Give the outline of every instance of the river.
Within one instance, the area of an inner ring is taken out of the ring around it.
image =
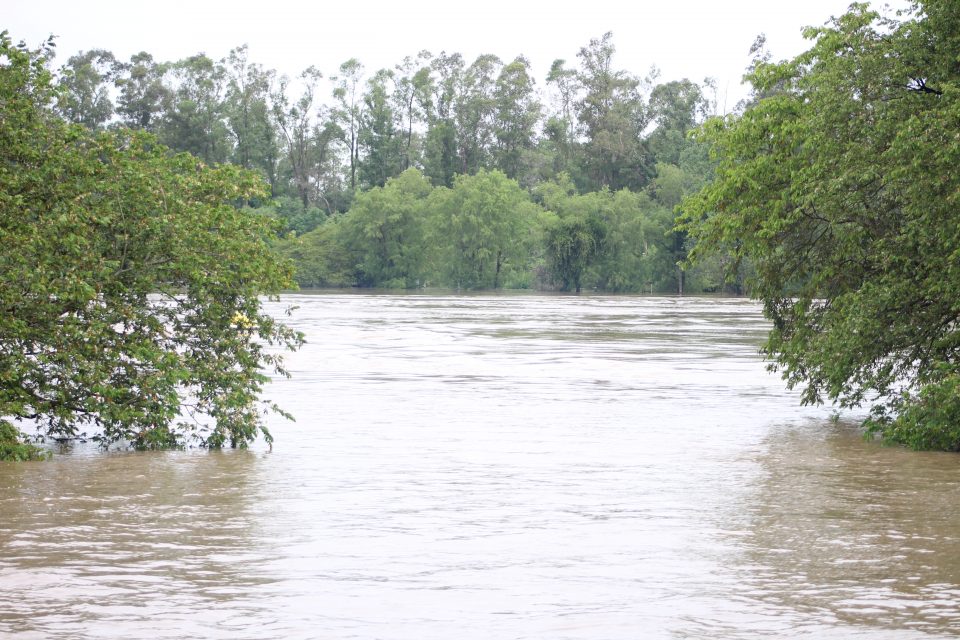
[[[661,297],[303,293],[270,305],[274,313],[297,304],[289,323],[306,333],[308,345],[287,359],[294,378],[272,381],[268,394],[298,420],[270,419],[276,445],[243,451],[101,452],[83,446],[45,463],[0,464],[0,636],[15,638],[633,639],[638,638],[943,638],[960,636],[960,458],[953,454],[916,453],[863,441],[856,428],[858,414],[833,415],[829,408],[802,407],[757,355],[767,327],[756,304],[744,300]]]

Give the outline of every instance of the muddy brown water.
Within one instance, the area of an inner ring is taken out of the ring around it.
[[[948,638],[960,634],[960,457],[883,447],[860,438],[855,412],[832,419],[830,408],[803,408],[756,355],[767,326],[754,303],[742,300],[656,297],[391,295],[322,293],[286,296],[273,310],[297,304],[290,322],[307,334],[308,346],[287,360],[295,377],[272,382],[268,393],[298,421],[270,420],[277,444],[245,451],[136,453],[77,447],[46,463],[0,464],[0,636],[15,638],[616,638]]]

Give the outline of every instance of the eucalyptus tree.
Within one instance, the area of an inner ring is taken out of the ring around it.
[[[553,171],[556,176],[566,173],[569,177],[574,168],[573,163],[575,147],[577,139],[576,103],[582,90],[576,69],[568,68],[564,59],[555,59],[547,75],[547,84],[551,91],[553,103],[551,112],[546,119],[545,128],[545,138],[540,144],[549,143],[553,158]]]
[[[116,101],[116,112],[121,125],[156,133],[171,102],[173,92],[166,80],[170,65],[156,62],[148,52],[140,52],[132,56],[129,62],[120,64],[120,71],[115,83],[119,91]]]
[[[614,46],[612,42],[612,35],[609,31],[600,39],[594,39],[578,53],[580,67],[577,77],[582,92],[575,105],[578,123],[583,140],[583,152],[580,159],[586,174],[588,189],[596,189],[606,186],[613,190],[624,188],[639,189],[646,185],[653,172],[653,164],[642,137],[650,119],[642,93],[640,80],[627,72],[613,69]]]
[[[357,189],[357,173],[360,162],[360,139],[363,121],[363,102],[361,91],[364,67],[356,58],[351,58],[340,65],[338,75],[331,78],[336,84],[333,95],[338,104],[334,111],[335,116],[340,126],[343,136],[342,141],[345,147],[349,160],[349,184],[351,191]]]
[[[395,111],[396,100],[392,99],[397,89],[397,81],[393,70],[380,70],[367,81],[367,87],[363,97],[363,108],[360,114],[360,125],[357,143],[358,151],[362,151],[362,158],[359,165],[359,184],[364,188],[383,186],[388,179],[400,174],[407,158],[400,114]]]
[[[519,57],[502,68],[496,82],[494,97],[495,104],[494,127],[495,144],[493,151],[493,165],[503,171],[509,178],[524,182],[529,168],[529,157],[536,145],[537,127],[541,119],[542,107],[536,92],[535,82],[530,72],[530,63],[525,57]]]
[[[71,56],[60,70],[58,85],[60,91],[57,103],[57,110],[67,121],[81,125],[92,130],[102,129],[114,116],[114,107],[111,97],[111,90],[120,70],[117,60],[111,52],[101,49],[94,49]]]
[[[232,161],[247,169],[257,169],[267,178],[273,194],[277,192],[279,152],[276,128],[273,119],[270,95],[275,79],[275,72],[266,70],[259,65],[248,60],[248,46],[244,45],[230,51],[226,59],[228,79],[224,110],[228,129],[233,141]]]
[[[682,150],[694,142],[688,139],[687,133],[705,120],[709,113],[711,105],[701,86],[686,79],[659,84],[652,89],[649,99],[649,112],[655,128],[647,138],[650,151],[656,161],[678,165]]]
[[[460,78],[454,100],[454,118],[458,160],[458,174],[470,175],[490,165],[493,147],[496,136],[495,128],[498,103],[496,92],[498,75],[503,63],[497,56],[485,54],[477,57],[464,71]]]
[[[298,78],[301,89],[300,97],[293,101],[289,95],[289,78],[281,77],[271,96],[272,113],[284,148],[284,166],[304,209],[316,202],[322,191],[319,185],[320,179],[325,170],[333,141],[339,136],[339,131],[332,122],[327,121],[321,125],[318,115],[324,113],[315,105],[317,86],[323,75],[313,66],[304,70]]]
[[[418,73],[416,87],[417,102],[425,117],[427,127],[424,142],[424,172],[435,186],[452,186],[454,176],[460,170],[455,115],[455,107],[464,71],[464,62],[461,54],[447,54],[442,52],[430,60],[429,74]]]
[[[427,116],[417,98],[418,93],[422,93],[430,81],[430,71],[428,63],[432,56],[428,51],[423,50],[414,57],[406,56],[400,65],[395,66],[394,85],[392,101],[398,124],[402,132],[403,142],[402,146],[403,154],[401,170],[406,170],[419,160],[419,155],[415,146],[415,129],[425,125]]]
[[[171,101],[159,129],[159,136],[163,143],[177,150],[192,153],[209,164],[222,163],[229,159],[233,147],[224,119],[224,102],[227,85],[227,74],[224,66],[201,53],[174,63],[170,69],[174,84]]]

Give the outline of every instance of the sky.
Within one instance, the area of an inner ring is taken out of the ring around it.
[[[347,58],[359,58],[368,72],[395,65],[422,50],[463,54],[468,63],[481,53],[493,53],[507,62],[522,54],[530,60],[540,88],[552,61],[563,57],[573,67],[578,49],[611,30],[616,51],[614,66],[642,77],[655,65],[661,70],[660,81],[688,79],[698,82],[709,76],[717,81],[719,110],[728,112],[747,91],[740,85],[750,46],[758,34],[766,33],[769,51],[778,59],[794,56],[809,46],[800,33],[804,26],[818,26],[846,10],[849,0],[579,0],[488,0],[470,2],[443,0],[310,0],[168,0],[164,3],[129,0],[5,0],[0,29],[7,29],[14,40],[36,46],[52,34],[57,36],[58,62],[81,50],[104,48],[124,60],[144,49],[159,60],[176,60],[201,52],[220,60],[234,47],[247,43],[251,60],[293,78],[311,64],[330,77]],[[902,6],[906,0],[894,0],[894,6]]]

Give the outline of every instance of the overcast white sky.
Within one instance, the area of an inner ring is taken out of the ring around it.
[[[469,63],[480,53],[493,53],[508,61],[522,53],[532,61],[538,85],[542,87],[550,63],[558,57],[575,64],[577,51],[591,39],[611,30],[617,51],[615,66],[643,77],[653,64],[662,70],[661,80],[717,78],[722,111],[725,92],[728,110],[744,92],[739,86],[751,43],[760,32],[767,34],[769,48],[777,59],[792,56],[807,48],[800,31],[806,25],[819,25],[846,10],[849,0],[639,0],[618,2],[611,0],[484,0],[471,2],[442,0],[267,0],[171,0],[147,3],[134,0],[5,0],[1,28],[9,30],[12,37],[36,46],[50,34],[58,36],[58,61],[83,49],[106,48],[123,60],[144,49],[160,60],[176,60],[202,51],[219,60],[234,46],[249,44],[251,60],[294,77],[310,64],[331,76],[346,59],[356,56],[369,72],[394,65],[423,49],[462,53]],[[894,6],[903,6],[906,0],[893,0]]]

